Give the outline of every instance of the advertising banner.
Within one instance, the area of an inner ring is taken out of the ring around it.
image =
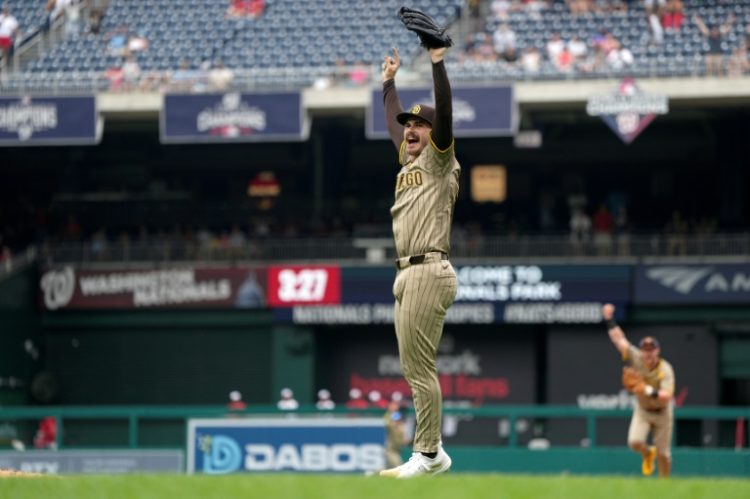
[[[514,134],[517,128],[516,111],[512,86],[507,85],[488,87],[456,87],[452,89],[453,97],[453,129],[455,137],[476,137],[509,136]],[[370,139],[383,139],[389,137],[383,109],[382,90],[377,89],[372,91],[370,104],[367,111],[366,136]],[[432,87],[425,88],[399,89],[400,100],[406,111],[417,104],[435,105]]]
[[[72,145],[95,145],[101,140],[102,124],[97,111],[95,96],[60,97],[25,96],[23,97],[0,97],[0,145],[5,146]]]
[[[297,472],[322,473],[326,472],[347,473],[375,472],[385,467],[385,434],[384,421],[380,418],[345,419],[329,418],[321,419],[285,418],[249,419],[192,419],[188,421],[187,447],[188,451],[188,473],[202,473],[207,474]]]
[[[182,94],[165,94],[160,119],[161,142],[166,143],[294,141],[306,140],[310,128],[302,105],[300,92],[277,92],[271,93]]]
[[[179,450],[62,450],[58,451],[42,450],[30,450],[22,452],[0,452],[0,469],[10,469],[23,472],[47,474],[70,474],[74,473],[97,474],[157,473],[184,473],[183,451]]]
[[[123,309],[174,308],[258,308],[266,306],[264,286],[265,270],[256,268],[189,268],[130,270],[75,270],[72,266],[48,270],[42,274],[40,281],[40,306],[49,311],[64,309]]]
[[[535,324],[546,323],[597,323],[601,321],[601,306],[608,302],[622,305],[628,302],[632,267],[625,265],[477,265],[455,267],[459,283],[457,296],[446,317],[446,323],[464,324],[519,323]],[[353,267],[341,269],[341,303],[320,303],[317,307],[295,306],[287,308],[273,310],[275,320],[300,324],[377,324],[393,322],[393,303],[392,288],[395,270],[389,267]],[[625,307],[617,306],[618,320],[623,320]]]
[[[313,305],[336,304],[341,302],[341,272],[339,267],[331,266],[273,266],[268,268],[268,302],[271,307],[289,307],[295,305]]]
[[[640,304],[750,304],[750,264],[683,264],[681,265],[638,265],[635,274],[635,285],[634,302]]]
[[[474,407],[491,404],[530,404],[536,402],[537,360],[533,333],[527,328],[504,326],[501,333],[493,326],[473,326],[447,325],[440,342],[437,358],[438,378],[446,407]],[[351,328],[326,328],[317,338],[321,385],[329,389],[335,401],[349,400],[350,389],[359,389],[366,400],[374,390],[385,400],[389,400],[394,392],[402,393],[406,406],[411,404],[412,392],[401,371],[397,342],[392,328],[366,327],[358,328],[357,334],[352,334]],[[499,444],[505,436],[498,426],[498,419],[444,414],[442,436],[447,445],[486,445],[490,442]],[[407,426],[414,422],[410,414],[407,418]]]

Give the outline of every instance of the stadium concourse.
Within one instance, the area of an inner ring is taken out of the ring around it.
[[[326,418],[313,406],[319,390],[329,391],[336,415],[351,416],[350,392],[400,400],[407,434],[412,423],[411,392],[402,377],[393,329],[393,243],[390,213],[398,161],[383,121],[379,64],[396,44],[404,61],[396,81],[405,106],[431,99],[429,65],[415,37],[398,24],[395,13],[401,2],[310,1],[124,0],[73,2],[47,20],[43,2],[7,1],[21,28],[0,73],[0,448],[0,468],[26,457],[55,470],[174,470],[209,473],[268,471],[372,471],[380,465],[384,409],[363,407],[356,417]],[[419,0],[412,3],[448,26],[455,41],[446,64],[454,94],[456,156],[462,166],[450,255],[459,284],[437,358],[446,411],[442,431],[456,471],[488,471],[640,474],[640,460],[626,448],[632,397],[619,384],[620,366],[601,320],[602,304],[611,302],[629,339],[654,336],[677,373],[673,475],[747,476],[750,331],[750,171],[750,79],[746,66],[749,1],[589,2]],[[59,461],[45,461],[46,450],[11,451],[14,442],[32,446],[39,421],[57,417]],[[275,401],[283,388],[292,389],[300,407],[280,417]],[[239,390],[248,408],[227,414],[226,394]]]

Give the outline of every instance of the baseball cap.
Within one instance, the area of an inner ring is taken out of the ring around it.
[[[418,118],[427,122],[431,126],[433,125],[435,117],[435,108],[426,105],[418,104],[412,107],[409,111],[402,112],[397,115],[397,121],[404,126],[408,120],[411,119]]]
[[[643,350],[652,350],[660,348],[660,345],[657,339],[651,336],[646,336],[640,340],[639,344],[639,348]]]

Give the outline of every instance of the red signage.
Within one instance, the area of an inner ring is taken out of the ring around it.
[[[268,304],[272,307],[289,307],[297,305],[332,305],[341,303],[341,272],[339,267],[327,266],[285,266],[281,267],[270,267],[267,274]]]

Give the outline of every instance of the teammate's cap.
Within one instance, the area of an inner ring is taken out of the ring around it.
[[[660,345],[657,339],[651,336],[648,336],[641,339],[639,343],[639,348],[643,350],[652,350],[660,348]]]
[[[404,126],[409,119],[419,118],[427,122],[431,126],[433,125],[435,117],[435,108],[426,105],[416,104],[408,111],[397,114],[397,121]]]

